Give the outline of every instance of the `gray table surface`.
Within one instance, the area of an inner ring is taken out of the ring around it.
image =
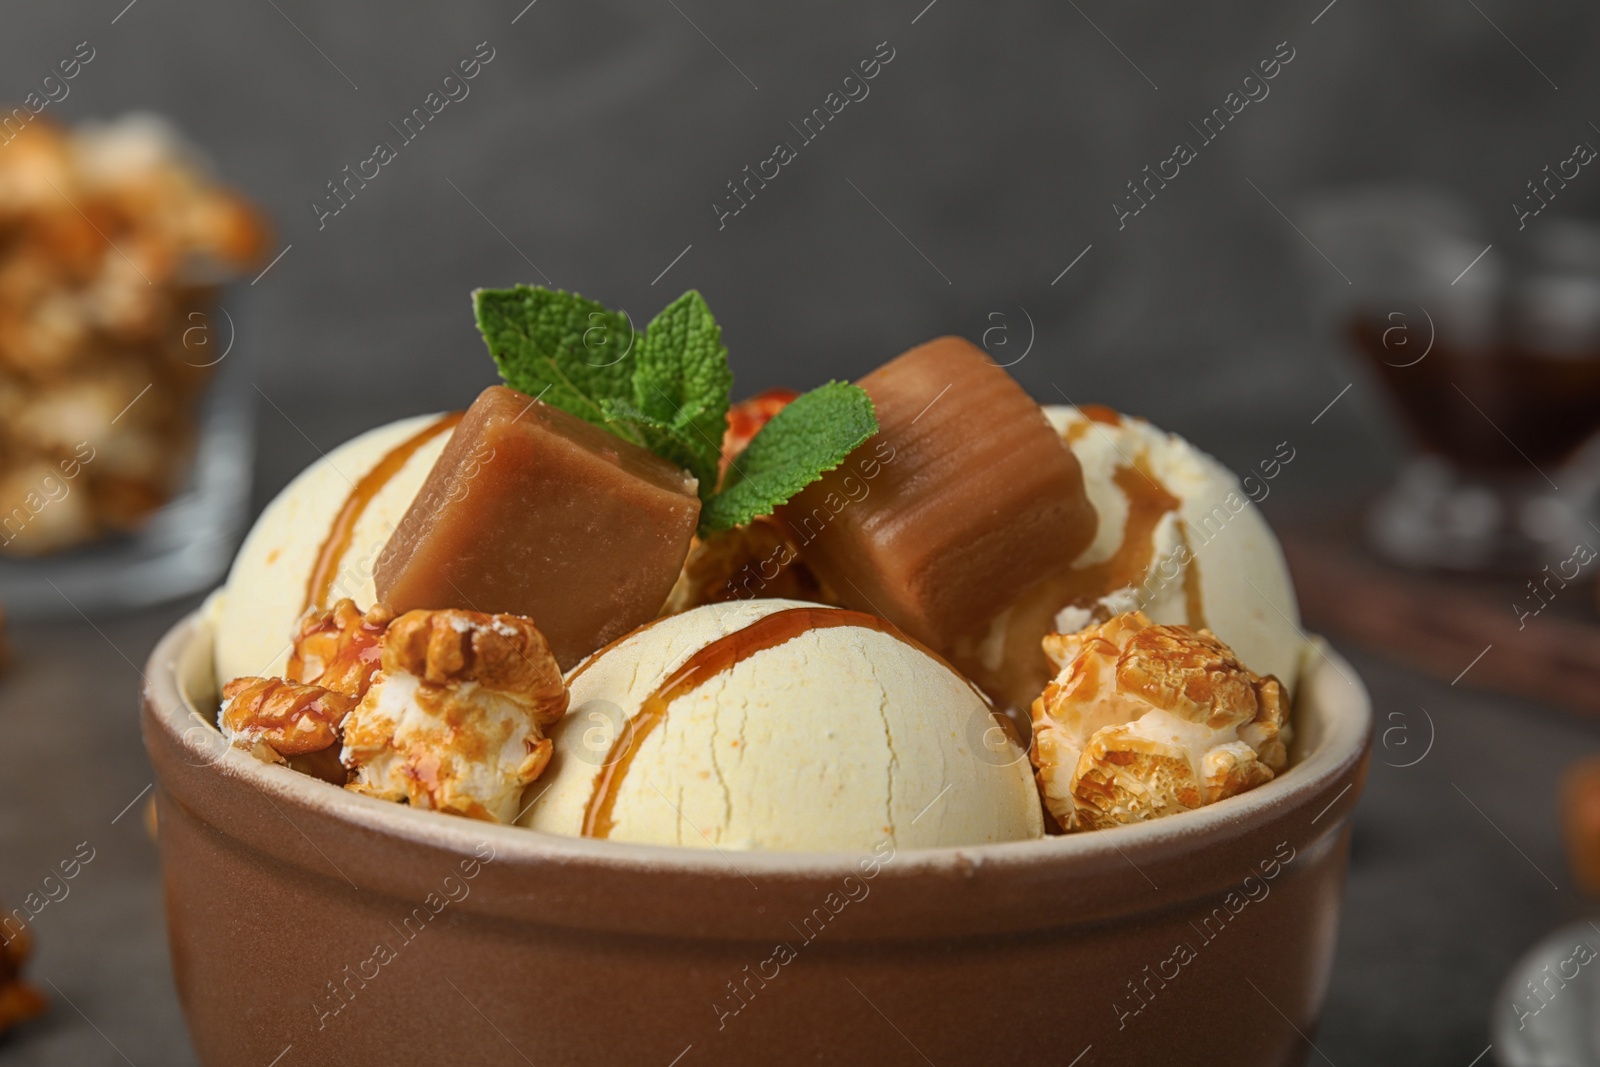
[[[1407,726],[1376,750],[1366,792],[1357,810],[1352,864],[1327,1010],[1314,1041],[1331,1063],[1469,1064],[1488,1044],[1488,1021],[1499,981],[1517,955],[1554,926],[1596,909],[1572,888],[1563,863],[1556,823],[1556,773],[1567,760],[1600,748],[1600,731],[1545,708],[1437,683],[1368,655],[1351,655],[1379,710],[1379,726]],[[157,638],[186,608],[179,606],[116,619],[34,625],[12,635],[16,657],[0,688],[0,899],[15,903],[84,841],[96,857],[36,921],[39,949],[32,973],[57,1002],[50,1014],[0,1044],[0,1065],[187,1064],[193,1060],[169,972],[155,850],[139,815],[152,774],[139,741],[135,701],[144,659]],[[1249,1025],[1281,1025],[1251,1004],[1240,1008]],[[1431,752],[1408,768],[1426,746],[1428,727],[1418,708],[1426,708],[1437,728]]]

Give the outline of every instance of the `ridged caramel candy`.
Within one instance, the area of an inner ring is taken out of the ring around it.
[[[603,645],[655,617],[676,581],[697,525],[700,505],[694,479],[679,467],[572,415],[504,386],[486,389],[468,410],[376,564],[375,579],[379,602],[395,612],[450,608],[525,616],[534,620],[564,671]]]
[[[858,381],[874,403],[880,431],[831,472],[780,509],[803,558],[848,606],[879,615],[933,648],[946,652],[958,638],[978,631],[1041,578],[1067,567],[1095,536],[1096,517],[1086,495],[1079,465],[1028,394],[978,348],[959,337],[943,337],[911,349]]]

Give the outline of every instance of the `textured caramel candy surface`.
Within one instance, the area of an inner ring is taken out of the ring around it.
[[[875,404],[880,430],[837,468],[780,509],[803,557],[848,606],[880,615],[935,649],[947,649],[959,637],[981,628],[1044,576],[1068,567],[1093,538],[1097,520],[1085,494],[1080,466],[1027,393],[977,347],[959,337],[943,337],[912,349],[859,380]]]
[[[676,581],[697,524],[700,507],[694,479],[678,467],[581,419],[501,385],[485,390],[469,410],[377,562],[375,577],[379,601],[395,612],[449,608],[526,616],[534,619],[564,671],[607,642],[656,617]]]

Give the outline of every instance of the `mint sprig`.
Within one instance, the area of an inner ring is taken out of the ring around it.
[[[690,290],[663,310],[650,322],[637,355],[632,385],[634,407],[645,417],[636,421],[647,448],[688,468],[701,481],[703,501],[715,488],[722,441],[726,430],[732,378],[720,330],[699,292]]]
[[[702,534],[737,526],[769,513],[836,465],[878,429],[870,398],[856,386],[833,381],[797,399],[766,424],[732,466],[719,491],[718,471],[733,379],[719,328],[699,292],[691,290],[669,305],[643,329],[636,329],[627,315],[572,293],[527,286],[501,290],[474,291],[476,322],[506,384],[586,420],[689,470],[699,480]]]
[[[575,294],[534,287],[519,286],[504,290],[476,290],[473,295],[477,325],[508,386],[610,430],[602,401],[613,398],[631,398],[639,338],[627,316]],[[638,444],[639,438],[620,433]]]

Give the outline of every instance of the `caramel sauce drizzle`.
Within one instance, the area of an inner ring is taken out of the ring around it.
[[[1113,481],[1122,491],[1128,503],[1128,512],[1121,543],[1113,555],[1099,563],[1070,571],[1067,579],[1075,595],[1094,599],[1126,586],[1141,587],[1155,554],[1155,529],[1164,516],[1179,509],[1181,502],[1140,466],[1118,466],[1113,473]]]
[[[302,611],[324,607],[335,582],[340,562],[352,543],[357,523],[373,499],[419,449],[439,435],[454,428],[462,419],[464,412],[454,412],[443,416],[393,448],[355,484],[332,522],[329,532],[321,547],[308,580]]]
[[[586,807],[582,836],[607,839],[615,828],[614,809],[621,788],[636,755],[649,735],[664,722],[671,703],[759,652],[776,647],[814,630],[848,625],[885,633],[928,652],[885,620],[861,612],[825,607],[798,607],[777,611],[706,645],[665,678],[644,701],[613,742]]]
[[[1180,508],[1181,501],[1167,490],[1142,466],[1142,456],[1136,465],[1119,466],[1112,476],[1129,503],[1120,545],[1112,556],[1093,565],[1062,570],[1040,580],[1021,596],[1001,625],[1005,627],[1004,646],[998,663],[987,662],[982,650],[993,623],[987,623],[956,642],[950,654],[962,673],[973,680],[1001,706],[1026,710],[1055,673],[1040,647],[1040,640],[1054,629],[1054,617],[1063,605],[1087,606],[1104,595],[1127,586],[1142,588],[1155,554],[1155,529],[1164,516]]]
[[[1093,427],[1094,422],[1112,425],[1121,425],[1122,419],[1120,413],[1104,405],[1096,404],[1088,404],[1077,408],[1078,413],[1083,417],[1085,421],[1073,422],[1066,428],[1064,439],[1069,444],[1073,444],[1086,437]]]
[[[1208,628],[1203,606],[1203,601],[1200,565],[1188,537],[1186,524],[1180,520],[1178,526],[1180,541],[1185,548],[1187,561],[1183,576],[1187,624],[1194,629]]]

